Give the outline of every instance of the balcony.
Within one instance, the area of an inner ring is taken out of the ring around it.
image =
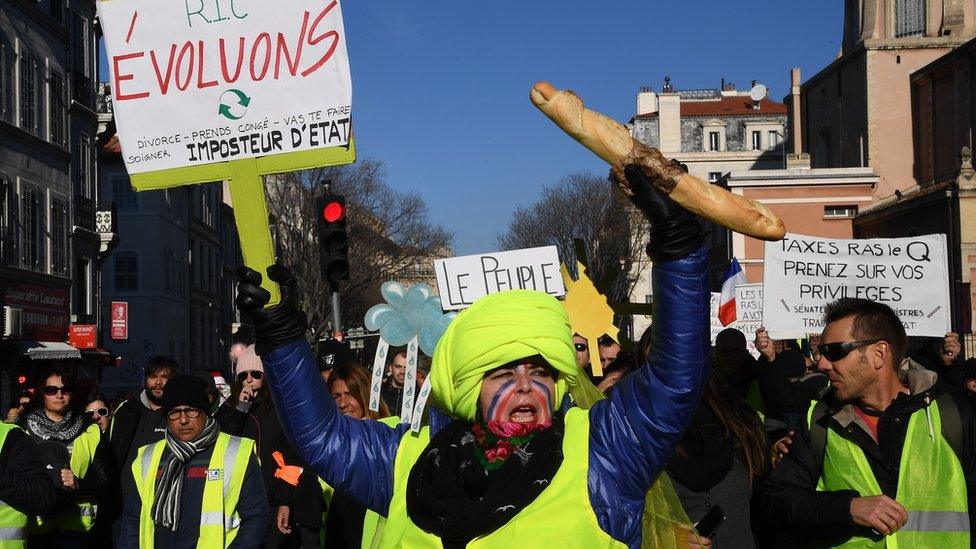
[[[94,232],[95,230],[95,216],[96,206],[94,201],[90,199],[76,196],[73,200],[74,206],[74,226],[80,228]]]
[[[75,73],[74,78],[74,83],[72,99],[88,109],[95,110],[95,86],[93,81],[89,78],[79,73]]]

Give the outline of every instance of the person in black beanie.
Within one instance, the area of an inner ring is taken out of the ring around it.
[[[210,415],[211,405],[206,382],[194,376],[178,376],[167,382],[163,394],[163,411],[168,423],[164,440],[140,448],[132,465],[122,481],[127,485],[119,549],[151,546],[178,548],[207,547],[226,547],[233,541],[236,548],[260,548],[265,539],[269,517],[264,485],[255,452],[253,440],[231,436],[219,431],[217,422]]]

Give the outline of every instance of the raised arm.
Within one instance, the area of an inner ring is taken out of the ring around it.
[[[668,198],[650,179],[663,175],[630,164],[625,169],[615,168],[615,176],[635,204],[647,217],[651,225],[648,252],[654,262],[652,274],[653,296],[652,349],[647,362],[639,370],[618,383],[609,398],[594,405],[590,412],[590,432],[588,485],[592,504],[602,528],[617,539],[640,539],[641,518],[646,493],[673,451],[697,404],[710,358],[709,331],[709,290],[707,272],[707,248],[701,247],[702,235],[697,218]]]
[[[270,388],[285,434],[319,476],[332,486],[383,515],[387,513],[393,485],[393,465],[400,438],[409,426],[404,424],[394,429],[375,421],[358,420],[341,415],[319,374],[310,346],[304,337],[305,315],[294,306],[294,277],[280,265],[268,268],[270,278],[280,284],[282,289],[282,303],[270,308],[263,308],[270,296],[260,286],[261,274],[244,267],[240,273],[237,304],[254,322],[257,341],[256,349],[264,364]]]

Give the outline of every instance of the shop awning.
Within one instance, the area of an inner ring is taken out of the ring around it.
[[[62,342],[20,341],[19,345],[21,352],[30,359],[35,360],[56,360],[61,359],[82,358],[78,349],[66,343]]]
[[[108,358],[112,356],[110,352],[104,349],[100,348],[94,348],[90,349],[85,349],[79,350],[83,356],[89,356],[99,358]]]

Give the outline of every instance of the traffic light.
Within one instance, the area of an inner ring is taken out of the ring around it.
[[[338,290],[339,282],[349,279],[349,271],[346,223],[347,211],[345,197],[327,192],[317,199],[317,208],[319,216],[318,231],[321,277],[330,283],[334,290]]]

